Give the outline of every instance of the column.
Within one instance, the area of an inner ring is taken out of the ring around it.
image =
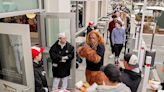
[[[108,6],[109,2],[108,4],[108,0],[102,0],[102,11],[101,9],[102,12],[101,13],[102,17],[107,16]]]

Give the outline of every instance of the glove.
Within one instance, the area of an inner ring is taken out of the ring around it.
[[[63,59],[60,61],[65,63],[66,61],[67,60]]]
[[[48,92],[48,88],[46,87],[42,88],[46,91],[44,92]]]
[[[63,56],[61,62],[64,62],[65,63],[68,58],[68,56]]]
[[[68,58],[68,56],[64,56],[63,55],[62,60],[67,60]]]

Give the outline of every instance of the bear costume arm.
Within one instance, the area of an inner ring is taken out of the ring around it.
[[[88,60],[95,63],[99,63],[101,59],[101,58],[97,53],[96,51],[89,47],[87,47],[83,46],[78,49],[79,56],[80,56],[87,59]]]

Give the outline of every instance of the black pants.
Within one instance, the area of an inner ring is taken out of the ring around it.
[[[114,53],[114,47],[112,41],[112,32],[110,32],[110,36],[109,40],[110,38],[110,43],[112,54]]]
[[[121,51],[123,47],[123,44],[114,44],[114,47],[115,57],[119,57]]]

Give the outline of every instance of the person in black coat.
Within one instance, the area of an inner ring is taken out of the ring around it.
[[[94,22],[92,21],[91,20],[88,24],[87,30],[87,34],[89,34],[91,31],[96,29],[94,26]]]
[[[50,54],[50,56],[52,60],[52,65],[53,77],[54,77],[52,90],[57,90],[58,88],[58,87],[60,80],[62,80],[62,84],[61,89],[64,90],[68,87],[67,86],[68,77],[70,74],[71,62],[74,57],[74,48],[70,43],[66,41],[66,37],[64,31],[63,33],[59,33],[59,41],[58,39],[52,47],[51,47],[49,52]]]
[[[138,59],[136,55],[130,54],[125,54],[124,59],[124,63],[123,61],[125,68],[126,69],[122,69],[121,67],[120,71],[121,69],[121,76],[120,78],[121,82],[122,82],[128,86],[131,90],[131,92],[137,92],[137,90],[141,80],[141,72],[139,68],[138,61]]]
[[[35,92],[48,92],[48,87],[46,77],[45,75],[47,73],[45,72],[43,67],[42,66],[42,59],[41,61],[42,57],[42,52],[45,50],[43,48],[39,48],[39,47],[34,46],[31,48],[32,52],[33,64],[34,72],[35,86]]]

